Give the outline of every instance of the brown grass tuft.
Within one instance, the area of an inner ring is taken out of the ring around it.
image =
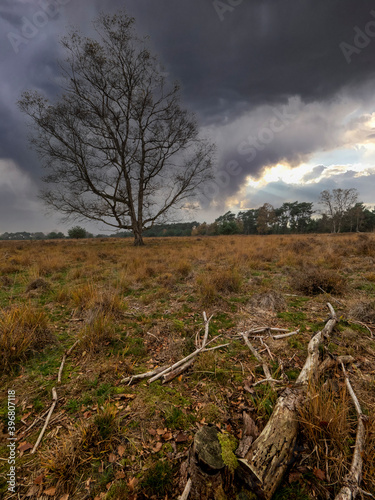
[[[282,311],[286,309],[286,302],[281,294],[273,290],[259,294],[253,295],[250,302],[251,306],[267,311],[278,312]]]
[[[3,310],[0,319],[0,368],[5,369],[9,369],[12,365],[24,359],[34,350],[40,350],[53,339],[49,329],[47,315],[42,311],[35,309],[33,306],[24,304],[7,310]]]
[[[339,274],[335,271],[311,265],[313,266],[308,267],[306,266],[297,272],[293,272],[291,279],[291,286],[297,291],[309,296],[318,295],[324,293],[328,293],[337,295],[341,295],[346,289],[346,280]]]
[[[375,302],[359,302],[350,309],[349,314],[353,319],[367,323],[375,323]]]
[[[93,311],[89,318],[88,322],[79,333],[80,345],[81,349],[93,352],[98,352],[103,346],[118,340],[119,337],[116,333],[115,326],[111,317],[102,312],[93,313]]]

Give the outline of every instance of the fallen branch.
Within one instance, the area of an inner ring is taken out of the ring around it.
[[[63,370],[67,357],[71,354],[73,350],[79,342],[81,340],[77,340],[69,349],[63,356],[61,364],[59,369],[58,376],[58,384],[62,383],[61,382],[62,374]]]
[[[159,373],[163,371],[167,368],[166,366],[162,366],[155,369],[151,371],[139,374],[134,375],[124,378],[119,382],[122,383],[128,383],[129,386],[133,381],[134,380],[138,380],[148,378]]]
[[[324,372],[325,372],[338,365],[339,364],[343,364],[341,363],[348,364],[353,363],[356,359],[349,355],[344,355],[342,356],[338,356],[337,358],[331,357],[325,359],[319,366],[319,370],[318,372],[320,377]]]
[[[52,391],[52,396],[53,402],[51,406],[44,425],[34,446],[30,454],[34,454],[38,447],[41,441],[45,431],[51,418],[52,414],[57,403],[57,393],[55,388],[53,386]]]
[[[209,328],[209,323],[212,318],[212,315],[208,320],[205,312],[203,312],[203,316],[205,324],[205,331],[202,343],[201,343],[198,334],[196,338],[196,343],[199,347],[194,352],[182,359],[177,362],[171,366],[166,368],[148,380],[149,384],[163,377],[163,383],[173,379],[176,376],[180,374],[190,366],[191,366],[194,361],[196,356],[202,352],[214,350],[228,345],[230,344],[225,344],[208,348],[207,347],[209,344],[217,340],[222,335],[219,335],[209,341],[208,342]]]
[[[362,466],[363,462],[362,457],[365,444],[365,427],[364,422],[365,418],[356,395],[352,387],[343,363],[341,365],[345,378],[345,382],[351,397],[354,403],[358,417],[358,424],[355,447],[350,472],[344,477],[344,485],[334,500],[350,500],[355,499],[360,490],[359,486],[362,474]]]
[[[163,384],[168,382],[170,381],[181,374],[194,363],[195,359],[193,358],[188,361],[173,371],[171,371],[163,376]]]
[[[331,304],[327,304],[330,311],[330,317],[323,329],[315,334],[311,339],[308,346],[308,355],[306,361],[294,386],[285,390],[278,399],[273,412],[267,424],[260,435],[253,444],[249,452],[244,459],[239,460],[238,474],[260,498],[270,500],[281,481],[285,473],[291,458],[296,440],[298,428],[297,409],[306,397],[309,383],[317,376],[319,363],[319,347],[323,342],[325,338],[329,336],[337,322],[337,317]]]

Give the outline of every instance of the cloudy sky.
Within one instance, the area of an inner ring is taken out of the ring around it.
[[[66,230],[70,225],[61,225],[58,215],[48,213],[38,198],[43,173],[36,156],[28,147],[26,120],[15,105],[24,89],[37,89],[52,97],[59,92],[57,84],[58,60],[64,57],[58,40],[72,24],[88,34],[93,34],[91,23],[100,10],[113,12],[122,7],[135,18],[138,33],[150,36],[152,47],[161,60],[170,79],[182,82],[184,104],[196,114],[203,133],[215,141],[217,147],[216,180],[207,187],[201,210],[193,215],[194,219],[211,221],[226,210],[255,208],[267,202],[279,207],[285,201],[317,201],[322,189],[357,187],[362,202],[375,205],[375,4],[369,0],[105,0],[0,0],[0,232]],[[101,228],[87,224],[88,229],[98,232]]]

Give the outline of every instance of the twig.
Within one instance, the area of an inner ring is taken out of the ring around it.
[[[264,373],[267,379],[270,380],[272,379],[272,376],[270,372],[269,368],[267,364],[256,350],[252,345],[246,335],[243,335],[243,338],[246,344],[255,358],[262,364]]]
[[[219,335],[207,343],[209,331],[209,323],[212,318],[212,315],[208,320],[205,312],[203,312],[203,316],[205,324],[205,332],[202,344],[202,346],[197,349],[192,353],[178,362],[155,375],[150,379],[148,381],[149,384],[157,380],[162,377],[168,373],[173,371],[177,368],[187,363],[188,361],[196,356],[205,349],[206,345],[208,345],[214,340],[220,337]]]
[[[269,355],[272,361],[274,360],[274,357],[267,344],[264,342],[262,336],[260,339],[261,344],[266,348],[267,352]]]
[[[57,403],[57,393],[55,388],[53,386],[52,391],[52,396],[53,402],[51,406],[44,425],[34,446],[30,454],[34,454],[38,447],[40,443],[52,415],[54,409]]]
[[[254,387],[263,383],[268,383],[266,382],[273,383],[283,384],[286,383],[282,380],[279,380],[271,378],[267,378],[258,381],[251,385]]]
[[[179,498],[179,500],[187,500],[188,496],[189,496],[192,484],[192,482],[190,478],[189,478],[186,485],[184,490],[182,494]]]
[[[62,372],[65,364],[66,358],[66,354],[64,354],[62,360],[58,373],[58,379],[57,381],[59,385],[61,382]]]
[[[23,436],[30,430],[31,430],[38,421],[43,419],[43,418],[49,411],[49,409],[45,411],[41,416],[37,416],[34,421],[26,430],[22,431],[21,431],[20,435]]]
[[[62,383],[61,382],[62,374],[63,370],[67,357],[71,354],[73,350],[79,342],[80,340],[78,339],[63,356],[61,364],[59,369],[58,376],[58,384]]]
[[[371,338],[373,338],[373,332],[371,328],[365,323],[357,320],[350,320],[351,323],[357,324],[364,327],[370,332]]]
[[[295,335],[296,335],[300,332],[299,328],[298,330],[284,334],[274,335],[272,335],[272,338],[276,340],[289,337]]]
[[[365,417],[362,411],[357,397],[352,387],[343,363],[341,361],[341,367],[345,377],[345,382],[356,409],[358,417],[358,423],[355,447],[350,472],[344,477],[344,485],[334,500],[349,500],[354,499],[360,491],[359,485],[361,480],[363,459],[362,458],[365,442],[365,428],[364,423]]]

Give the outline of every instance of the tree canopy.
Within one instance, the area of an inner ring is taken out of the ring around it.
[[[95,23],[97,38],[87,38],[75,30],[62,41],[67,57],[62,65],[61,96],[52,103],[37,91],[26,91],[19,102],[20,109],[31,117],[33,125],[31,143],[39,155],[47,171],[44,179],[47,185],[41,196],[49,206],[64,214],[65,218],[78,220],[91,219],[119,229],[133,231],[136,245],[143,245],[142,232],[156,223],[162,224],[168,221],[175,210],[186,206],[199,191],[203,183],[211,177],[213,145],[200,137],[194,117],[181,107],[179,86],[168,84],[155,57],[150,52],[145,41],[139,38],[134,31],[134,20],[123,13],[113,15],[101,14]]]

